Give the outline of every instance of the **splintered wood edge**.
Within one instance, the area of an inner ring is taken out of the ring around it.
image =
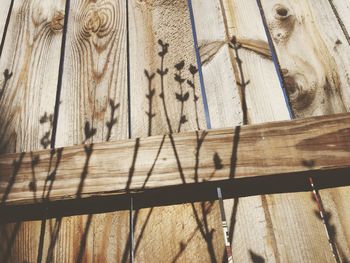
[[[9,154],[0,156],[0,206],[9,205],[31,204],[54,201],[84,198],[93,196],[120,195],[135,192],[141,192],[162,187],[177,186],[216,181],[235,180],[275,175],[279,176],[311,172],[316,176],[318,171],[346,169],[350,167],[350,113],[318,117],[246,126],[206,131],[198,131],[136,139],[77,146],[23,153]]]

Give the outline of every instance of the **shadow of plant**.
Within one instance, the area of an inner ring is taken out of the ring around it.
[[[237,40],[236,36],[233,36],[230,41],[229,46],[230,48],[234,50],[235,54],[236,61],[238,66],[239,74],[239,79],[241,80],[236,82],[239,87],[240,87],[243,116],[243,123],[244,125],[248,124],[248,112],[246,98],[246,89],[247,85],[251,82],[248,79],[246,82],[244,73],[242,63],[243,65],[243,62],[240,57],[239,52],[239,51],[242,47],[242,46]]]
[[[113,99],[111,99],[109,100],[109,104],[111,111],[110,120],[106,122],[107,130],[108,130],[106,138],[106,141],[109,141],[111,137],[113,126],[115,126],[117,123],[117,117],[115,117],[115,113],[118,108],[120,107],[120,103],[115,103]]]
[[[9,80],[10,80],[13,75],[12,71],[11,74],[8,69],[4,69],[6,70],[3,73],[4,79],[2,83],[2,86],[0,90],[0,101],[1,99],[2,98]]]
[[[43,136],[40,140],[40,142],[43,148],[46,149],[51,145],[51,133],[53,126],[53,114],[51,114],[49,115],[45,112],[43,116],[41,117],[39,121],[41,125],[45,125],[43,124],[47,123],[49,124],[49,129]]]

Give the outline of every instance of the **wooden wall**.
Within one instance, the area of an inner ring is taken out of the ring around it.
[[[9,153],[163,134],[194,130],[229,127],[350,111],[350,41],[349,0],[85,0],[1,0],[0,19],[0,153]],[[0,262],[129,262],[132,248],[135,262],[222,262],[226,257],[219,203],[215,200],[160,206],[142,207],[138,198],[126,201],[133,204],[133,211],[115,206],[112,212],[52,217],[49,211],[43,212],[33,220],[2,223],[0,231]],[[260,195],[257,188],[254,195],[224,200],[234,262],[330,262],[334,260],[318,209],[310,191]],[[331,233],[331,241],[335,243],[341,262],[350,261],[350,215],[347,204],[350,197],[349,187],[320,190]],[[46,193],[36,198],[45,200],[48,196],[60,161],[54,161],[48,175]],[[87,166],[94,146],[85,146],[86,162],[82,170],[80,192],[89,173]],[[154,147],[160,150],[152,158],[154,165],[149,168],[148,177],[157,173],[156,161],[162,158],[162,142]],[[199,163],[201,144],[205,138],[198,136],[196,148],[191,150]],[[130,168],[131,176],[137,163],[138,147],[136,143],[133,163]],[[53,160],[59,160],[60,150],[52,150]],[[177,159],[180,178],[182,174],[181,160]],[[176,157],[176,143],[170,137]],[[37,160],[33,155],[33,172]],[[35,177],[30,185],[35,188]]]

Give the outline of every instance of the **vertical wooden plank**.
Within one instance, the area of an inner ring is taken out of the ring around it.
[[[128,138],[128,120],[127,49],[126,0],[102,0],[98,1],[80,0],[71,0],[70,4],[64,65],[56,142],[56,147],[91,142],[98,142]],[[44,256],[57,262],[83,261],[88,262],[121,262],[124,252],[129,253],[127,242],[129,231],[129,211],[117,211],[112,213],[94,214],[79,216],[66,217],[49,221],[46,228],[53,230],[55,225],[60,226],[56,235],[56,240],[51,237],[45,243]],[[83,179],[85,175],[82,171],[82,188],[84,184]],[[87,151],[87,162],[89,158],[89,151]]]
[[[211,1],[210,3],[201,1],[193,1],[196,15],[196,20],[199,43],[202,48],[201,58],[204,63],[204,79],[224,79],[231,74],[234,81],[230,85],[232,89],[240,92],[242,103],[246,100],[247,109],[246,118],[249,123],[256,123],[290,118],[287,106],[272,59],[267,39],[256,1],[248,1]],[[312,204],[309,193],[288,194],[240,198],[235,200],[225,200],[225,207],[230,227],[230,234],[234,261],[245,262],[261,259],[271,262],[292,260],[298,258],[305,261],[305,254],[311,254],[308,250],[315,251],[315,249],[324,248],[326,256],[331,260],[331,254],[328,248],[327,240],[321,223],[315,218]],[[211,74],[211,68],[217,68],[216,58],[225,69],[219,74]],[[322,260],[324,255],[318,252],[318,256],[306,256],[310,260]],[[231,60],[221,58],[225,48],[230,52]],[[208,83],[205,90],[209,93],[213,86]],[[285,221],[289,221],[289,231],[285,227]],[[211,115],[211,119],[220,119],[220,116]],[[239,121],[246,123],[242,114]],[[303,238],[294,234],[295,232],[303,234]],[[222,107],[233,107],[228,104],[222,104]],[[213,102],[209,100],[209,109]],[[227,92],[223,92],[223,96],[227,96]],[[215,92],[217,98],[220,93]],[[206,20],[209,15],[210,22]],[[207,54],[207,49],[211,54]]]
[[[273,63],[271,57],[265,33],[260,18],[260,14],[254,1],[205,1],[193,0],[193,5],[203,68],[203,73],[206,86],[208,97],[210,116],[214,127],[223,127],[241,124],[245,122],[254,123],[289,118],[288,112]],[[233,260],[239,262],[249,262],[259,258],[265,259],[269,262],[278,261],[278,255],[275,255],[274,246],[273,229],[266,215],[265,207],[260,196],[235,199],[228,199],[224,201],[225,210],[229,231],[229,237],[232,248]],[[222,112],[210,110],[218,108],[239,113],[229,115],[234,119],[227,121],[222,116]],[[234,36],[238,44],[243,46],[236,53],[233,47],[229,45]],[[244,117],[242,103],[242,98],[246,98],[247,110]],[[247,83],[240,87],[239,83]],[[243,62],[240,66],[238,61]],[[226,99],[219,102],[221,98]],[[268,99],[273,96],[273,100]]]
[[[97,131],[87,140],[97,142],[112,139],[128,138],[128,126],[127,79],[126,32],[126,11],[125,3],[119,0],[105,0],[93,2],[85,0],[71,0],[68,20],[69,26],[67,32],[67,43],[64,61],[64,70],[62,80],[61,100],[56,141],[56,147],[64,146],[86,142],[85,126],[86,122]],[[111,115],[116,122],[109,128],[107,124],[111,122]]]
[[[0,11],[0,43],[1,43],[3,36],[5,28],[7,18],[9,14],[10,8],[10,7],[12,0],[5,0],[0,4],[2,5]]]
[[[29,151],[49,147],[52,127],[52,115],[54,114],[56,93],[61,50],[62,33],[64,20],[65,0],[56,1],[52,0],[46,1],[15,0],[10,19],[0,63],[0,117],[1,121],[0,132],[0,152],[12,152]],[[13,262],[36,262],[39,248],[40,221],[34,222],[21,222],[12,224],[2,225],[0,232],[1,247],[0,254],[0,261],[5,263],[9,260]],[[1,12],[6,9],[6,5],[1,7]],[[27,183],[35,186],[35,181]]]
[[[189,8],[186,0],[161,0],[143,1],[131,0],[129,3],[130,45],[131,125],[133,137],[154,135],[206,128],[204,110],[198,76],[190,17]],[[135,262],[213,262],[222,261],[224,246],[218,202],[186,204],[135,210],[134,216]],[[149,176],[156,175],[156,160],[163,158],[160,143],[159,147],[159,156],[154,156],[155,168],[150,167]],[[188,149],[200,157],[200,146],[202,138],[198,138],[198,149]],[[179,171],[181,177],[181,160],[178,160]],[[174,142],[174,154],[176,157],[176,142]],[[139,200],[135,199],[136,209]],[[137,164],[137,153],[135,156]]]
[[[330,3],[334,13],[337,18],[340,25],[349,44],[350,44],[350,18],[348,14],[349,14],[350,10],[350,1],[346,0],[329,0],[329,4]]]
[[[192,0],[193,11],[195,20],[198,43],[200,53],[205,89],[207,96],[210,117],[212,128],[231,127],[235,125],[242,125],[243,117],[240,90],[237,88],[234,67],[232,64],[233,56],[228,45],[228,39],[225,29],[224,18],[223,18],[219,1],[208,1]]]
[[[262,5],[273,42],[277,52],[286,87],[295,117],[302,117],[329,114],[350,111],[350,92],[349,88],[350,82],[349,74],[350,50],[347,40],[329,1],[325,0],[317,1],[294,1],[262,1]],[[338,248],[340,258],[344,260],[349,257],[350,253],[349,245],[350,221],[348,210],[344,204],[349,196],[349,189],[347,187],[339,189],[322,190],[321,195],[324,199],[324,206],[328,213],[329,221],[332,231],[331,235]],[[318,254],[327,248],[325,245],[323,250],[321,246],[314,252]],[[316,211],[312,217],[318,218]],[[318,239],[314,236],[309,242]],[[276,201],[275,204],[284,205]]]

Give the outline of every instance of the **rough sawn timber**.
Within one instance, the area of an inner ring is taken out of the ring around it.
[[[350,48],[347,27],[348,23],[344,15],[348,1],[343,1],[343,9],[339,9],[339,1],[320,0],[316,1],[309,0],[305,1],[297,0],[288,1],[282,0],[262,0],[261,3],[271,37],[276,51],[284,82],[295,118],[339,113],[350,111]],[[340,188],[326,189],[320,192],[327,215],[328,224],[331,231],[330,237],[336,245],[341,260],[346,261],[350,256],[350,217],[346,203],[350,196],[349,186]],[[287,237],[305,235],[306,231],[298,231],[298,234],[291,232],[285,236],[283,243],[290,243],[295,240]],[[274,213],[274,219],[285,225],[286,219],[282,215],[290,212],[286,210],[280,214]],[[320,238],[311,238],[308,243],[315,247],[314,251],[322,251],[321,244],[315,245],[314,240],[320,240]],[[279,199],[269,201],[283,210],[284,206]],[[282,258],[297,258],[286,250]],[[309,260],[316,261],[323,260],[317,256],[321,253],[312,253],[315,257]],[[302,253],[298,253],[300,256],[299,261],[306,258]],[[321,222],[320,218],[314,214],[314,218]],[[308,219],[313,216],[310,212]],[[316,179],[315,183],[317,188],[318,183]],[[289,221],[289,225],[295,222]]]
[[[15,0],[13,4],[0,61],[0,117],[1,121],[0,130],[0,153],[9,153],[25,151],[32,151],[50,147],[55,106],[56,91],[58,80],[62,38],[64,25],[65,1],[61,0],[36,1],[26,0]],[[0,231],[0,262],[37,262],[40,248],[40,235],[41,221],[33,222],[18,222],[10,224],[2,224]],[[1,1],[1,14],[6,8],[6,1]]]
[[[180,134],[149,137],[141,139],[94,144],[88,167],[88,173],[83,185],[81,185],[81,174],[85,167],[87,145],[63,148],[55,179],[48,199],[36,199],[32,196],[40,196],[44,188],[46,178],[52,156],[52,150],[46,150],[35,152],[39,160],[34,172],[36,180],[36,191],[31,187],[32,173],[32,159],[29,153],[2,155],[0,159],[0,196],[3,201],[2,205],[32,204],[48,201],[71,199],[100,195],[122,194],[167,186],[186,184],[220,180],[248,178],[275,175],[279,175],[312,171],[336,170],[350,167],[350,143],[348,139],[350,134],[350,114],[339,114],[330,116],[316,117],[291,121],[277,122],[226,129],[192,132],[185,132]],[[164,157],[154,166],[154,175],[147,179],[147,170],[153,165],[152,155],[159,150],[156,146],[165,137],[163,150]],[[196,162],[195,152],[197,134],[206,134],[202,147],[199,163],[198,174],[193,173]],[[179,160],[182,164],[184,179],[180,178],[176,159],[174,158],[171,137],[176,142]],[[133,162],[135,145],[139,145],[137,162]],[[134,169],[133,174],[130,178],[130,168]],[[235,173],[231,174],[234,166]],[[16,166],[12,165],[17,160]],[[81,187],[82,191],[76,191]]]
[[[154,0],[146,1],[130,0],[128,5],[129,14],[130,94],[131,134],[132,138],[158,135],[203,129],[207,127],[205,116],[194,43],[190,15],[190,11],[187,0]],[[209,262],[222,261],[224,250],[223,236],[220,218],[219,202],[204,202],[184,203],[168,206],[157,206],[149,208],[140,208],[140,203],[135,197],[133,218],[134,228],[134,246],[135,262]],[[152,146],[159,150],[151,153],[146,157],[155,164],[154,170],[150,165],[143,173],[151,178],[157,178],[157,170],[158,162],[165,158],[174,160],[178,146],[176,141],[171,152],[165,150],[161,139]],[[135,146],[135,170],[144,157],[138,154],[142,152],[142,145],[139,149]],[[163,245],[165,240],[171,240],[170,245]],[[181,177],[180,169],[177,169],[177,178]],[[200,137],[198,137],[198,154],[200,146]],[[169,137],[165,143],[169,143]]]

